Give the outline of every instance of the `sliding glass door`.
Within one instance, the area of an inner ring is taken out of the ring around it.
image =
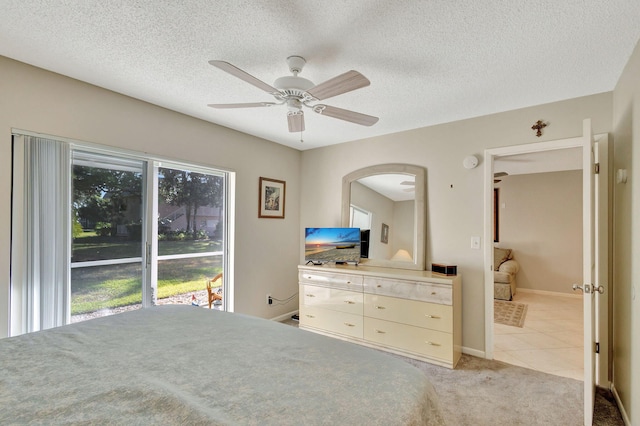
[[[146,162],[108,155],[79,151],[73,151],[73,214],[74,218],[71,269],[71,321],[75,322],[156,304],[184,304],[208,306],[207,281],[223,271],[225,240],[225,174],[167,163],[162,166],[157,161],[148,167]],[[225,310],[224,279],[216,282],[214,290],[219,296],[211,307]]]
[[[143,265],[143,235],[144,221],[143,208],[145,163],[141,161],[75,150],[72,157],[72,221],[71,292],[71,323],[128,310],[140,308],[142,303]]]
[[[71,141],[16,134],[14,140],[12,219],[11,334],[15,335],[135,309],[170,303],[208,306],[207,282],[221,273],[223,279],[215,281],[213,290],[216,294],[215,309],[233,310],[233,294],[229,289],[230,277],[224,272],[231,264],[228,218],[233,216],[230,209],[234,179],[233,173],[182,163],[164,162],[138,154],[120,152]]]
[[[198,305],[208,305],[207,300],[206,281],[223,272],[225,240],[225,174],[192,167],[163,163],[162,167],[158,164],[155,170],[157,184],[155,188],[157,204],[157,275],[157,304],[188,303]],[[225,302],[223,280],[216,282],[220,285],[213,290],[223,297],[217,299],[212,307],[224,310]]]

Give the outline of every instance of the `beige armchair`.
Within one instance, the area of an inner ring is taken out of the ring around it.
[[[516,275],[519,271],[520,267],[519,263],[513,258],[513,254],[511,249],[494,248],[494,299],[511,300],[516,293],[517,286],[516,283]]]

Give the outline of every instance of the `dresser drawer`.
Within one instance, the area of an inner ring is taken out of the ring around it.
[[[453,361],[453,343],[451,334],[403,324],[366,317],[364,319],[364,338],[368,341],[405,351],[416,353],[426,357],[435,358],[450,363]]]
[[[299,272],[299,281],[301,284],[306,283],[323,286],[328,286],[345,290],[362,291],[362,287],[363,277],[359,275],[349,274],[344,274],[325,271],[301,270]]]
[[[404,280],[398,280],[374,277],[364,277],[363,284],[365,293],[416,300],[448,305],[452,305],[452,286],[445,284],[438,284],[418,281]]]
[[[421,327],[444,332],[451,333],[453,325],[453,310],[451,306],[420,301],[401,299],[385,296],[366,294],[364,296],[364,315],[368,317]]]
[[[300,286],[300,304],[354,314],[362,315],[363,311],[363,293],[339,289],[310,285],[306,284]]]
[[[301,326],[310,327],[355,338],[362,339],[363,335],[363,319],[362,315],[351,314],[343,312],[327,310],[313,306],[301,305],[300,310],[299,319]]]

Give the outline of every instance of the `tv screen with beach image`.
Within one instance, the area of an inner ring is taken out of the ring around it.
[[[358,263],[360,259],[360,228],[305,228],[305,262],[310,262],[317,264],[335,262],[353,262]]]

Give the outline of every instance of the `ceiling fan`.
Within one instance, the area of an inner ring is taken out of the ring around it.
[[[408,187],[403,189],[404,192],[415,192],[415,181],[404,181],[400,182],[400,185],[406,185],[410,187]]]
[[[501,182],[501,179],[495,179],[497,178],[506,176],[510,175],[506,172],[497,172],[495,173],[494,174],[494,183],[498,183]]]
[[[306,79],[298,76],[306,62],[305,58],[298,56],[291,56],[286,59],[293,76],[284,76],[277,79],[272,86],[254,77],[246,72],[227,62],[218,60],[210,60],[210,64],[274,96],[277,102],[264,102],[221,104],[209,104],[210,107],[223,109],[234,108],[268,107],[279,105],[286,105],[288,109],[287,115],[289,132],[301,132],[305,130],[303,107],[309,108],[315,113],[370,127],[380,119],[376,117],[315,102],[320,101],[370,85],[370,81],[360,73],[354,70],[349,71],[317,85]]]

